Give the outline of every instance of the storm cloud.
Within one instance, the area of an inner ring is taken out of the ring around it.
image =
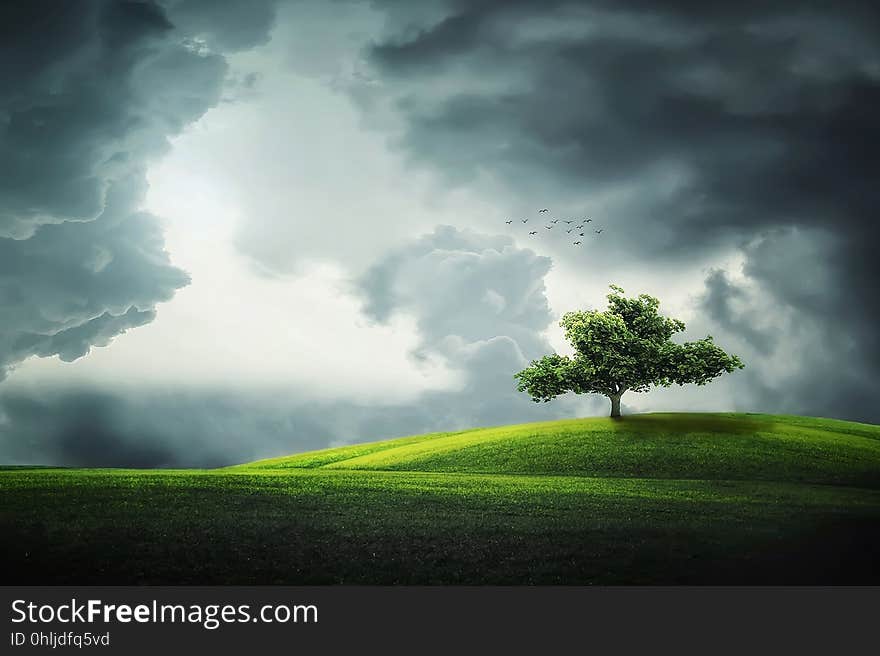
[[[793,227],[766,232],[743,248],[745,259],[741,269],[730,273],[718,269],[709,275],[698,308],[704,312],[707,325],[722,339],[732,340],[749,363],[734,391],[743,407],[758,411],[827,416],[874,422],[878,419],[877,400],[880,396],[880,384],[876,379],[877,339],[873,324],[873,297],[859,298],[859,290],[851,288],[852,263],[833,263],[854,247],[830,235],[816,234]],[[871,279],[859,281],[866,295]]]
[[[874,3],[743,3],[722,7],[707,3],[594,2],[441,2],[420,4],[421,12],[394,2],[377,2],[389,19],[384,37],[367,50],[376,83],[355,90],[365,111],[389,111],[403,124],[391,137],[412,162],[442,173],[453,186],[487,175],[508,195],[526,202],[549,198],[558,206],[592,207],[608,226],[605,252],[594,259],[610,278],[629,267],[656,268],[709,260],[737,251],[746,263],[741,275],[755,282],[768,311],[795,315],[792,325],[812,325],[811,349],[825,352],[836,365],[819,373],[809,358],[784,382],[777,409],[805,409],[826,389],[822,411],[836,416],[878,420],[877,410],[867,410],[859,395],[826,391],[850,387],[848,380],[867,381],[880,364],[876,327],[880,318],[874,250],[880,236],[877,219],[880,128],[873,114],[880,98],[880,15]],[[716,271],[708,277],[708,309],[723,329],[752,343],[756,357],[766,357],[799,334],[757,331],[748,316],[732,314],[729,302],[742,294]]]
[[[157,303],[170,299],[176,289],[188,283],[188,276],[170,263],[159,219],[141,209],[146,189],[145,168],[169,149],[171,139],[220,100],[227,68],[222,50],[249,47],[266,40],[273,16],[272,3],[207,3],[190,0],[163,3],[89,0],[62,2],[39,1],[4,4],[0,12],[0,203],[0,380],[10,367],[32,355],[71,360],[85,355],[93,345],[106,345],[115,335],[153,320]]]

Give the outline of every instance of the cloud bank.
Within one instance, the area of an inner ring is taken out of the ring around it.
[[[513,245],[512,240],[443,226],[379,259],[357,282],[356,292],[363,300],[363,312],[373,321],[385,323],[402,313],[416,320],[421,338],[409,355],[419,363],[436,363],[451,372],[451,383],[444,389],[424,391],[416,400],[375,399],[368,404],[287,394],[282,390],[229,390],[221,392],[170,384],[165,388],[70,389],[65,387],[17,384],[0,397],[0,461],[16,463],[37,462],[68,465],[165,466],[177,467],[223,465],[326,446],[426,432],[571,416],[605,406],[597,399],[564,399],[554,404],[535,404],[515,390],[513,374],[550,348],[542,333],[553,320],[542,281],[550,267],[549,259]]]

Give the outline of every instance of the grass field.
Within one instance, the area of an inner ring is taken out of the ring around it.
[[[0,554],[4,583],[161,584],[394,584],[581,584],[880,583],[880,427],[840,421],[783,416],[728,414],[649,414],[614,421],[604,418],[569,420],[426,435],[301,454],[216,470],[87,470],[10,468],[0,472]]]

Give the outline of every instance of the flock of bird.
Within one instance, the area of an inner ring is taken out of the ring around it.
[[[580,224],[569,227],[564,231],[570,235],[576,231],[575,241],[571,242],[576,246],[581,245],[582,241],[578,240],[577,237],[585,237],[586,232],[582,232],[585,228],[586,224],[592,222],[592,218],[585,218],[580,220]],[[568,226],[578,223],[578,220],[552,219],[549,224],[543,227],[547,230],[551,230],[557,226],[560,221]],[[538,210],[538,214],[544,214],[550,212],[546,207]],[[605,228],[593,229],[594,234],[601,234]],[[534,236],[538,234],[537,229],[529,232],[529,236]],[[513,218],[505,221],[506,225],[512,225],[514,222]],[[522,224],[528,224],[529,218],[521,219]]]

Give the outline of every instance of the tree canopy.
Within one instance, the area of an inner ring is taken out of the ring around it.
[[[715,344],[711,336],[692,342],[676,343],[670,338],[686,328],[682,321],[659,315],[659,300],[644,293],[634,298],[627,298],[623,289],[611,284],[607,310],[567,312],[562,318],[560,324],[574,350],[574,357],[553,354],[534,361],[525,369],[515,374],[518,390],[529,393],[535,402],[546,402],[566,392],[602,394],[609,397],[612,406],[611,417],[620,417],[620,397],[625,391],[644,392],[654,386],[666,387],[691,383],[702,385],[721,375],[745,367],[737,356],[728,354]]]

